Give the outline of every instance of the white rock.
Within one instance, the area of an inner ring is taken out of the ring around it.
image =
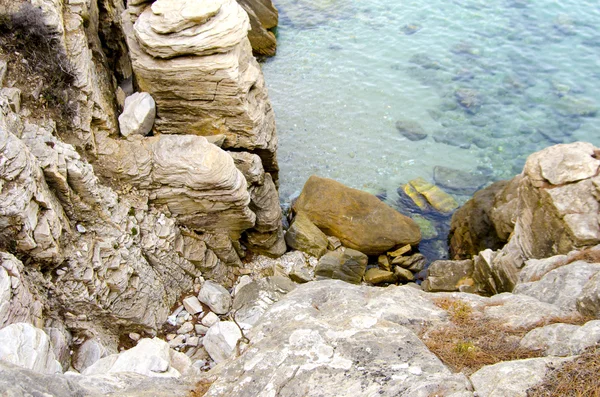
[[[247,275],[243,275],[238,281],[234,288],[233,296],[234,294],[234,296],[238,294],[238,293],[244,286],[249,284],[253,281],[251,277]]]
[[[8,326],[0,330],[0,360],[1,360],[45,374],[54,374],[63,372],[60,364],[56,359],[48,336],[44,331],[26,323],[16,323]]]
[[[72,365],[77,371],[81,372],[95,363],[102,358],[108,356],[110,352],[107,349],[102,343],[94,338],[90,338],[80,345],[76,350],[72,358]]]
[[[21,91],[17,88],[2,88],[0,91],[0,95],[5,97],[8,99],[8,103],[12,111],[19,114],[21,107]]]
[[[142,336],[138,333],[132,333],[134,332],[130,333],[129,334],[129,338],[133,340],[134,341],[139,341],[139,340],[141,337]]]
[[[579,326],[567,324],[553,324],[531,330],[521,340],[520,345],[525,348],[541,351],[545,356],[568,356],[581,354],[588,347],[596,345],[600,343],[600,320],[588,321],[584,326]]]
[[[157,338],[150,339],[144,338],[133,348],[118,354],[114,354],[100,360],[83,372],[84,375],[98,375],[111,373],[128,372],[132,372],[154,377],[179,377],[181,374],[180,370],[185,368],[186,366],[191,368],[191,361],[184,355],[177,355],[169,349],[169,345],[165,342]],[[177,364],[174,363],[176,358]],[[175,366],[181,369],[176,369]]]
[[[118,117],[121,134],[124,136],[128,136],[132,134],[147,135],[151,130],[154,123],[156,112],[156,107],[155,102],[151,95],[147,93],[134,93],[134,94],[126,98],[123,113]]]
[[[182,334],[175,337],[168,342],[169,347],[174,348],[182,346],[185,342],[186,337],[187,336]]]
[[[209,312],[202,318],[201,323],[206,327],[210,327],[219,322],[219,318],[215,313],[211,312]]]
[[[218,284],[211,281],[206,281],[201,289],[198,297],[200,301],[208,306],[215,314],[226,314],[230,309],[232,301],[230,294],[225,288]]]
[[[190,337],[187,339],[185,344],[188,346],[192,346],[195,347],[199,345],[199,337],[195,336],[196,337]]]
[[[209,328],[201,324],[196,324],[195,326],[195,330],[196,334],[200,335],[204,335],[207,333],[208,329]]]
[[[178,334],[186,334],[192,332],[194,329],[194,325],[190,322],[185,322],[177,331]]]
[[[217,323],[210,328],[203,340],[204,347],[211,357],[216,363],[220,363],[233,355],[235,351],[238,342],[242,337],[241,331],[235,323],[227,321]]]

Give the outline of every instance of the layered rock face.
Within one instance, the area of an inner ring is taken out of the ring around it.
[[[142,90],[151,94],[157,103],[156,131],[165,134],[189,134],[205,136],[224,134],[226,138],[222,147],[251,151],[259,154],[266,172],[276,173],[278,169],[275,153],[277,145],[273,111],[268,100],[260,67],[252,55],[251,47],[247,37],[249,22],[248,16],[234,0],[207,2],[189,0],[177,9],[171,2],[159,0],[152,4],[129,10],[129,15],[124,14],[124,22],[136,81]]]
[[[450,244],[453,259],[475,258],[473,277],[481,290],[489,294],[512,290],[517,282],[520,272],[527,260],[547,258],[600,243],[599,204],[598,195],[600,160],[596,159],[600,150],[588,143],[579,142],[553,146],[531,155],[526,162],[523,173],[510,181],[493,185],[480,192],[453,216]]]

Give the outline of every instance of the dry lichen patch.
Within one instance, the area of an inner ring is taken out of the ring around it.
[[[500,321],[487,318],[468,303],[459,299],[445,298],[433,300],[437,306],[448,312],[450,319],[450,324],[443,327],[427,328],[422,331],[421,338],[428,348],[442,360],[448,367],[457,372],[462,372],[469,375],[484,366],[501,362],[542,356],[541,352],[520,347],[520,341],[525,334],[535,328],[555,323],[564,323],[578,325],[584,324],[591,319],[576,314],[564,317],[553,317],[525,328],[509,328]]]
[[[596,346],[590,348],[583,354],[571,361],[569,361],[558,367],[550,370],[541,384],[527,390],[528,397],[591,397],[600,397],[600,346]]]
[[[472,306],[462,300],[445,298],[434,301],[436,305],[448,312],[451,321],[448,326],[423,329],[421,338],[428,348],[442,360],[448,367],[457,372],[462,372],[469,375],[484,366],[494,364],[499,362],[540,356],[539,352],[520,347],[519,343],[521,339],[529,329],[512,329],[505,327],[500,321],[487,319],[473,309]]]

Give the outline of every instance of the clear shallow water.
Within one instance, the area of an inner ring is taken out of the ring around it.
[[[274,0],[280,12],[277,55],[263,65],[271,100],[275,109],[279,137],[280,193],[283,201],[300,190],[308,177],[313,174],[335,179],[350,186],[393,197],[401,184],[420,176],[431,181],[433,167],[441,165],[486,175],[492,180],[509,178],[520,171],[528,154],[555,143],[585,140],[600,146],[600,123],[595,114],[600,102],[600,5],[588,0],[566,0],[559,3],[537,0],[439,0],[419,1],[367,0]],[[394,126],[398,120],[418,122],[429,135],[423,141],[409,141]]]

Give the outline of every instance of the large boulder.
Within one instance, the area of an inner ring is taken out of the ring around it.
[[[33,370],[40,373],[49,374],[61,373],[62,369],[61,365],[56,359],[52,349],[50,339],[44,331],[26,323],[14,323],[0,330],[0,360]]]
[[[294,213],[304,212],[310,220],[326,234],[338,237],[344,246],[354,249],[369,255],[375,255],[386,252],[396,246],[409,244],[414,245],[418,244],[421,238],[420,230],[414,221],[391,208],[369,193],[346,187],[340,183],[329,179],[312,175],[305,184],[301,194],[294,204],[293,209]]]
[[[600,207],[598,195],[600,160],[597,159],[599,150],[589,143],[577,142],[576,143],[555,145],[533,154],[527,159],[523,172],[502,188],[487,188],[489,199],[480,206],[480,213],[488,216],[474,222],[473,213],[477,200],[468,203],[453,217],[450,244],[452,257],[456,259],[477,255],[477,251],[487,248],[498,249],[482,278],[494,281],[496,291],[512,291],[519,278],[519,274],[527,260],[546,258],[600,243],[600,225],[598,221]],[[493,230],[496,238],[486,241],[481,236],[494,236]],[[506,240],[504,247],[497,246]]]

